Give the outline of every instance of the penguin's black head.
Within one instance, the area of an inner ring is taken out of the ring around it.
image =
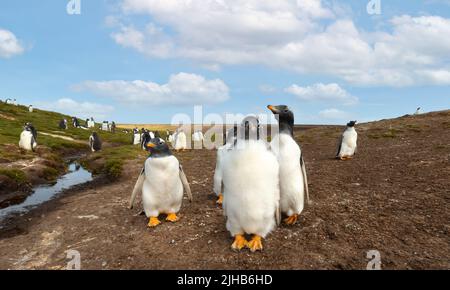
[[[354,127],[356,125],[357,121],[350,121],[347,125],[347,127]]]
[[[272,111],[279,123],[280,128],[280,132],[287,132],[291,134],[293,134],[294,119],[294,115],[292,111],[290,110],[288,106],[284,105],[279,105],[275,106],[271,105],[268,105],[267,108]]]
[[[163,157],[169,156],[172,155],[168,145],[163,139],[159,138],[154,138],[145,144],[145,146],[146,150],[150,152],[152,158]]]
[[[93,132],[92,134],[93,138],[97,139],[98,137],[98,136],[97,132]]]

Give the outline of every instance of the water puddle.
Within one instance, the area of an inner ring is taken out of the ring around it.
[[[0,210],[0,219],[1,219],[12,213],[24,213],[32,208],[37,206],[45,202],[50,200],[58,194],[64,190],[69,189],[70,187],[92,181],[92,174],[77,163],[74,162],[69,164],[69,168],[67,173],[59,178],[55,184],[51,185],[47,185],[37,186],[32,194],[23,202],[19,204],[10,206],[6,208]]]

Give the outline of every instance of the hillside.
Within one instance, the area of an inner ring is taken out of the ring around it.
[[[296,139],[301,143],[307,167],[312,204],[304,209],[297,225],[291,227],[281,226],[268,236],[263,252],[252,254],[248,251],[234,252],[230,249],[232,240],[226,229],[222,210],[216,207],[212,189],[212,184],[215,162],[215,151],[199,150],[177,153],[190,182],[194,198],[194,203],[184,202],[179,223],[165,223],[154,229],[147,229],[147,218],[127,209],[128,200],[145,157],[125,160],[123,175],[112,182],[96,181],[67,191],[64,195],[22,216],[15,216],[3,221],[0,233],[0,269],[64,269],[67,263],[65,251],[71,249],[81,252],[81,269],[365,269],[368,262],[367,252],[374,249],[380,252],[383,269],[450,269],[449,223],[450,219],[449,199],[450,195],[450,110],[356,125],[359,135],[359,152],[352,161],[338,161],[334,159],[337,141],[343,127],[323,126],[304,130],[299,126],[295,131]]]
[[[97,173],[107,172],[110,167],[121,167],[123,156],[137,156],[141,153],[130,145],[131,136],[118,131],[114,134],[97,130],[104,144],[105,151],[89,155],[88,139],[92,131],[71,127],[71,116],[37,109],[30,113],[27,107],[10,105],[0,102],[0,208],[7,205],[11,202],[16,202],[24,199],[34,185],[51,182],[67,170],[65,159],[70,158],[81,159],[85,165]],[[20,134],[26,122],[31,122],[38,131],[38,147],[36,152],[28,152],[19,149],[18,144]],[[58,126],[60,120],[65,118],[69,121],[69,130],[61,130]],[[111,172],[117,176],[121,172]],[[79,120],[80,124],[84,124],[84,120]],[[103,168],[107,162],[109,168]],[[97,129],[101,124],[96,124]],[[91,162],[93,158],[97,162]]]

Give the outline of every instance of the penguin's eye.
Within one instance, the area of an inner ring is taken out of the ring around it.
[[[284,113],[288,113],[289,112],[286,108],[286,110],[284,110]]]

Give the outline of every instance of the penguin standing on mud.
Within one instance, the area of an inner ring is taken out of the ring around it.
[[[357,141],[358,135],[355,129],[355,124],[356,126],[357,121],[350,121],[347,125],[346,129],[342,135],[340,141],[339,140],[339,145],[336,156],[336,159],[344,160],[348,160],[353,158],[353,157],[356,152],[357,146]]]
[[[97,132],[93,132],[90,137],[89,140],[90,147],[92,152],[100,151],[102,147],[102,142]]]
[[[167,144],[161,138],[155,138],[146,144],[147,149],[151,152],[149,158],[147,159],[136,183],[130,199],[129,208],[133,208],[135,198],[138,192],[142,192],[142,201],[145,213],[149,220],[148,227],[155,227],[161,223],[158,217],[162,214],[167,214],[166,221],[175,222],[179,220],[177,214],[181,207],[183,199],[183,192],[186,192],[190,201],[192,202],[192,194],[185,174],[177,158],[171,152]]]
[[[235,145],[227,154],[223,161],[223,204],[224,214],[227,218],[226,227],[234,238],[231,248],[237,250],[247,247],[253,252],[263,249],[262,239],[266,237],[276,226],[280,222],[279,201],[279,168],[276,156],[269,150],[267,142],[259,138],[259,123],[257,117],[247,117],[242,122]],[[252,234],[252,239],[247,241],[244,234]]]
[[[280,208],[282,213],[288,217],[283,221],[289,225],[294,225],[297,221],[299,216],[304,209],[305,195],[309,204],[309,194],[305,164],[300,147],[295,140],[293,135],[294,115],[292,111],[285,105],[275,106],[269,105],[268,109],[272,111],[279,123],[279,131],[273,138],[270,143],[271,149],[277,157],[279,164]]]
[[[33,125],[30,123],[26,123],[22,132],[20,136],[19,147],[25,150],[34,151],[37,146],[37,132]]]
[[[223,137],[223,145],[217,149],[216,160],[216,165],[214,175],[214,189],[213,187],[214,192],[218,198],[216,202],[220,207],[223,202],[223,171],[222,167],[223,161],[228,151],[232,149],[237,138],[237,132],[238,130],[236,124],[232,129],[228,130],[228,131]]]

